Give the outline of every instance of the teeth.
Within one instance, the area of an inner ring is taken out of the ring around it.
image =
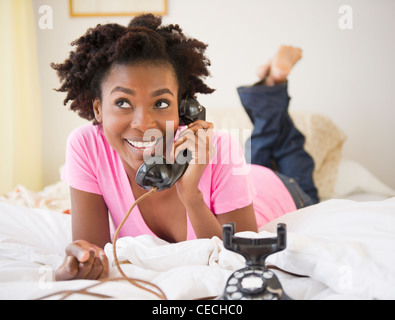
[[[154,146],[156,142],[156,141],[149,142],[135,141],[131,140],[127,140],[128,142],[128,143],[137,148],[150,148]]]

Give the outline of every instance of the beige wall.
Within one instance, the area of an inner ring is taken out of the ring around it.
[[[208,54],[212,61],[212,76],[208,83],[218,89],[213,95],[199,98],[208,109],[241,106],[235,88],[255,81],[255,67],[264,62],[274,53],[280,44],[290,44],[302,47],[304,51],[304,59],[297,67],[290,78],[291,108],[311,110],[328,115],[344,130],[348,137],[344,152],[345,157],[359,161],[390,186],[395,187],[395,89],[395,63],[393,59],[395,55],[395,21],[393,17],[395,10],[395,0],[330,0],[169,0],[169,13],[165,18],[165,23],[179,23],[186,33],[209,44]],[[68,111],[61,105],[65,95],[51,90],[59,85],[55,73],[49,66],[50,62],[64,61],[70,49],[70,42],[84,33],[87,28],[106,21],[127,23],[129,18],[70,18],[68,12],[68,0],[33,0],[38,20],[40,16],[38,9],[43,5],[50,5],[53,10],[53,30],[42,30],[37,26],[40,74],[43,105],[43,130],[44,182],[48,184],[58,180],[58,169],[64,160],[65,143],[69,132],[75,127],[83,123],[76,114]],[[352,5],[353,13],[353,30],[341,30],[337,24],[340,18],[339,7],[344,4]]]

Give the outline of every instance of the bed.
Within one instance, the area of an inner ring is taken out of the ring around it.
[[[285,291],[291,298],[300,300],[323,299],[395,299],[395,192],[378,179],[359,163],[339,157],[338,152],[345,137],[337,133],[338,139],[332,139],[326,155],[320,161],[325,173],[330,172],[330,178],[318,172],[315,179],[321,179],[320,192],[323,201],[316,205],[289,213],[263,227],[258,233],[243,233],[238,236],[251,237],[274,237],[278,223],[286,223],[288,233],[288,242],[286,250],[270,256],[267,263],[276,267],[276,273]],[[53,282],[53,271],[63,262],[65,246],[71,242],[71,227],[70,204],[67,186],[60,182],[34,193],[23,186],[18,186],[11,192],[0,197],[0,299],[62,299],[68,291],[68,299],[159,299],[156,295],[140,289],[124,281],[102,282],[83,280]],[[234,271],[244,267],[244,259],[239,255],[224,249],[222,241],[216,237],[171,244],[157,238],[146,235],[135,238],[125,237],[117,241],[117,256],[122,263],[122,269],[130,277],[144,280],[159,286],[169,300],[189,300],[220,296],[229,277]],[[110,243],[104,248],[110,260],[112,279],[120,276],[114,263],[112,247]],[[316,142],[308,140],[312,154]],[[90,286],[94,286],[83,293],[74,292]],[[308,122],[304,116],[305,125],[304,132],[308,132]],[[332,127],[330,136],[336,134]],[[314,154],[316,163],[319,156]]]

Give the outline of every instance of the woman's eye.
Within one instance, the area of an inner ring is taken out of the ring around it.
[[[116,106],[123,109],[130,108],[131,108],[131,105],[125,100],[120,100],[116,101]]]
[[[156,103],[155,106],[156,108],[160,109],[164,109],[170,106],[170,104],[168,102],[164,101],[160,101]]]

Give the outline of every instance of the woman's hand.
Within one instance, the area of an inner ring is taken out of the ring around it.
[[[198,120],[188,126],[188,128],[180,133],[180,137],[175,143],[175,157],[176,159],[178,154],[186,149],[190,150],[192,155],[192,159],[189,164],[187,171],[185,173],[176,184],[178,193],[181,200],[189,198],[198,192],[199,194],[198,185],[202,175],[213,155],[215,150],[212,144],[213,124],[202,120]]]
[[[61,281],[79,279],[95,280],[108,277],[109,273],[109,265],[108,260],[104,252],[104,250],[84,240],[78,240],[67,246],[66,251],[67,256],[64,262],[55,272],[55,281]]]

